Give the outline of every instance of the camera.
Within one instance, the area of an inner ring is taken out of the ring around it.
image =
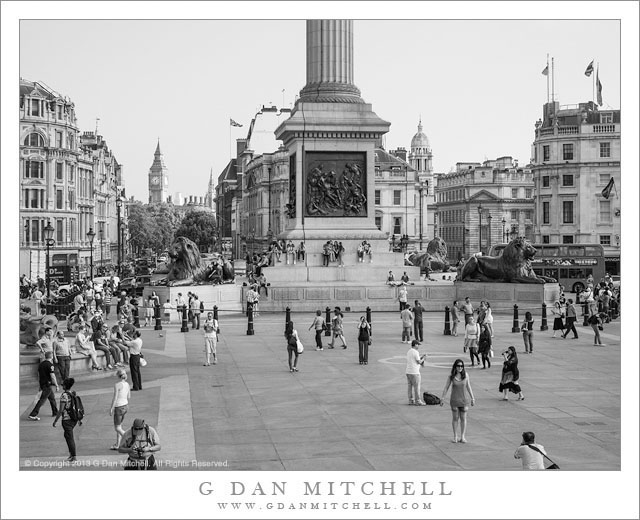
[[[506,356],[509,355],[509,351],[508,349],[502,352],[502,356]]]

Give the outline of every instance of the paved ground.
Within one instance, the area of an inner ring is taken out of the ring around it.
[[[512,457],[524,431],[531,430],[563,470],[620,470],[620,321],[610,323],[602,335],[606,348],[594,347],[592,328],[579,326],[580,339],[551,339],[552,331],[535,331],[534,355],[520,354],[521,383],[526,400],[501,402],[498,388],[501,366],[499,356],[490,370],[468,369],[477,405],[469,410],[468,444],[453,444],[449,406],[407,406],[405,368],[406,345],[400,342],[400,322],[397,313],[373,313],[374,338],[367,367],[359,365],[355,329],[359,314],[346,314],[345,323],[349,348],[315,352],[312,332],[306,332],[313,316],[292,314],[306,348],[299,361],[300,373],[291,374],[287,365],[283,315],[262,315],[256,318],[254,336],[246,336],[246,318],[237,314],[221,315],[222,332],[218,346],[220,364],[204,368],[202,331],[181,332],[177,325],[159,332],[143,328],[144,352],[149,364],[143,371],[143,392],[133,392],[125,428],[138,416],[157,426],[163,446],[158,458],[163,469],[250,470],[518,470],[521,463]],[[78,382],[76,386],[88,413],[83,426],[77,427],[78,469],[119,469],[125,457],[107,449],[116,440],[109,411],[114,377]],[[37,387],[21,387],[20,466],[25,469],[71,468],[61,464],[68,455],[61,427],[52,428],[48,405],[41,409],[41,422],[27,421]],[[468,361],[462,350],[462,337],[443,336],[443,313],[428,313],[425,319],[425,341],[420,350],[429,352],[428,366],[422,369],[422,390],[440,395],[452,362],[458,357]],[[519,353],[524,350],[521,335],[511,333],[512,316],[497,315],[494,349],[497,357],[506,346],[514,344]]]

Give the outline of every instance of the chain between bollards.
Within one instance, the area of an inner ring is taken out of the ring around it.
[[[253,318],[253,302],[248,302],[247,305],[247,309],[248,323],[246,335],[254,335]]]
[[[451,335],[450,318],[450,308],[449,306],[445,306],[445,317],[444,330],[443,334],[446,335]]]
[[[512,333],[515,333],[520,332],[519,320],[518,313],[518,305],[514,304],[513,324],[512,329]]]

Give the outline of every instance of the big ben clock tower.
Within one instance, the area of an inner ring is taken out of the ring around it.
[[[149,172],[149,181],[148,185],[149,189],[149,203],[167,202],[168,180],[168,170],[165,164],[158,140],[157,148],[154,154],[154,160]]]

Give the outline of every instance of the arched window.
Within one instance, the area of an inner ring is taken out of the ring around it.
[[[36,133],[30,133],[25,139],[24,144],[25,146],[36,147],[44,147],[44,140],[40,134]]]

